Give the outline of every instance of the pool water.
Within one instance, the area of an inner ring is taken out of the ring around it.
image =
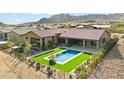
[[[80,53],[79,51],[72,50],[68,49],[70,50],[67,50],[58,54],[56,54],[56,60],[61,63],[63,63],[69,59]]]

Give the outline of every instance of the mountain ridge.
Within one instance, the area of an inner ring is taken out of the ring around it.
[[[124,20],[124,13],[120,13],[119,15],[119,13],[111,14],[91,14],[83,15],[79,16],[71,15],[68,13],[66,14],[58,14],[54,15],[49,18],[43,18],[38,21],[34,22],[35,23],[65,23],[63,22],[67,23],[65,22],[79,21],[94,20]]]

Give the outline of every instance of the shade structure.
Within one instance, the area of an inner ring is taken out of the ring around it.
[[[21,46],[13,46],[12,49],[17,49],[21,48]]]
[[[0,45],[5,44],[9,43],[7,42],[9,41],[0,41]]]

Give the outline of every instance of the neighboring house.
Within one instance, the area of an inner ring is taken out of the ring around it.
[[[8,35],[7,37],[8,30],[4,31],[5,30],[0,30],[0,40],[3,41],[3,40],[6,41],[8,40]]]
[[[7,33],[9,43],[10,42],[23,41],[24,41],[24,40],[21,34],[16,33],[18,32],[11,31]]]
[[[12,29],[6,28],[8,29],[3,29],[0,31],[4,33],[4,38],[9,41],[11,42],[20,41],[24,41],[25,40],[22,36],[28,32],[33,31],[31,30],[35,30],[37,29],[26,27],[19,27],[21,28]]]
[[[93,25],[91,26],[95,29],[106,29],[111,27],[111,25]]]

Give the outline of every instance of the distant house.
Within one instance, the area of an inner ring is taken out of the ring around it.
[[[106,29],[111,27],[111,25],[92,25],[93,28],[98,29]]]

